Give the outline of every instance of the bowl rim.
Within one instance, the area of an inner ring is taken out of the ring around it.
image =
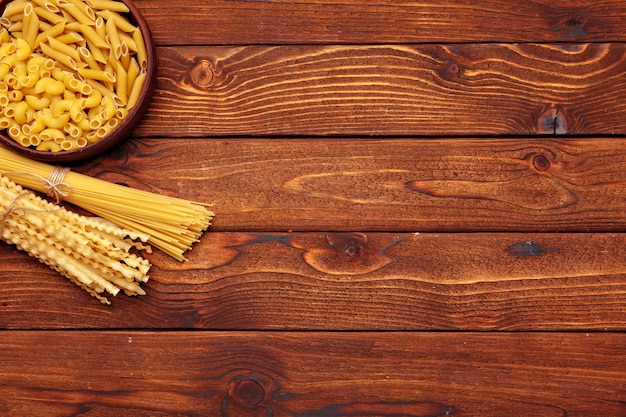
[[[109,150],[123,141],[128,137],[145,114],[152,98],[156,81],[156,55],[154,42],[148,25],[140,11],[131,0],[117,0],[129,7],[129,17],[139,28],[143,37],[147,52],[146,78],[143,87],[136,104],[112,131],[103,138],[82,148],[69,151],[50,152],[46,151],[39,151],[33,148],[25,147],[16,142],[0,130],[0,144],[28,158],[44,162],[75,162],[93,158]],[[0,15],[5,8],[12,0],[0,0]]]

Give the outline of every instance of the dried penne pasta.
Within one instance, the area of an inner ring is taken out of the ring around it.
[[[38,15],[35,13],[34,8],[31,3],[26,3],[24,10],[24,20],[23,37],[33,49],[35,44],[40,25],[40,21]]]
[[[112,72],[100,70],[95,70],[87,68],[78,68],[78,73],[87,79],[97,80],[101,81],[116,82],[116,75]]]
[[[25,2],[17,1],[16,1],[9,3],[4,9],[2,17],[7,19],[12,17],[16,15],[22,14],[24,11]]]
[[[84,9],[71,2],[63,0],[58,0],[57,3],[62,9],[67,11],[76,21],[82,25],[91,26],[95,24],[95,18],[90,17],[86,12],[86,9]]]
[[[133,108],[136,104],[140,95],[143,84],[145,82],[146,74],[144,71],[137,76],[133,85],[130,90],[129,96],[128,98],[127,109]]]
[[[117,26],[115,25],[115,21],[112,19],[107,19],[105,25],[106,33],[108,42],[112,51],[113,51],[119,46],[120,42]]]
[[[86,0],[87,4],[94,9],[99,10],[106,10],[123,13],[127,13],[130,11],[127,6],[123,3],[118,1],[104,0]]]
[[[118,13],[108,10],[103,10],[98,13],[98,15],[108,21],[112,20],[117,28],[122,32],[131,33],[137,28],[125,18]]]
[[[107,49],[110,47],[106,40],[99,35],[93,27],[84,25],[78,27],[78,29],[89,42],[93,43],[94,46],[98,48]]]
[[[65,67],[72,70],[77,70],[78,68],[75,60],[71,57],[64,54],[64,53],[57,50],[45,43],[41,43],[40,47],[45,55],[55,60],[60,63]]]
[[[141,31],[138,29],[132,33],[136,46],[136,50],[137,60],[139,63],[141,69],[147,69],[147,62],[148,64],[147,55],[147,51],[146,47]]]
[[[48,36],[47,39],[47,44],[51,47],[56,51],[71,57],[75,61],[80,61],[80,55],[75,47],[70,46],[60,41],[60,37],[55,38]]]
[[[116,89],[117,95],[122,103],[126,105],[128,101],[128,88],[127,73],[124,67],[122,62],[118,62],[116,70],[117,77],[116,82]]]
[[[38,15],[40,19],[43,19],[54,25],[63,24],[66,22],[63,16],[58,14],[58,8],[50,3],[47,3],[50,5],[47,7],[35,7],[34,10],[37,15]],[[50,6],[56,7],[57,12],[51,11]]]

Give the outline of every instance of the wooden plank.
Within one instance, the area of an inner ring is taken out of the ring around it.
[[[212,230],[249,232],[334,231],[452,232],[465,231],[622,231],[626,222],[626,155],[622,139],[583,138],[558,140],[522,137],[513,139],[336,139],[169,139],[129,141],[104,157],[78,167],[81,172],[106,180],[169,195],[212,203],[217,214]]]
[[[626,234],[439,234],[341,233],[267,234],[208,233],[190,254],[188,263],[178,263],[158,253],[148,256],[154,264],[144,297],[132,298],[120,295],[112,299],[112,306],[104,306],[54,272],[5,246],[0,246],[0,283],[0,328],[154,328],[352,330],[412,330],[416,329],[497,330],[626,330]]]
[[[137,133],[142,136],[301,135],[438,135],[443,136],[561,134],[626,134],[626,111],[622,104],[626,99],[626,45],[622,43],[545,45],[531,44],[460,44],[331,46],[170,47],[158,49],[158,83],[152,105]]]
[[[402,0],[384,1],[362,0],[348,2],[344,0],[294,1],[282,0],[274,1],[189,0],[184,2],[148,1],[138,0],[137,4],[147,20],[157,42],[162,45],[196,44],[239,44],[352,43],[490,42],[624,41],[623,20],[626,15],[626,5],[620,0],[590,2],[585,0],[574,0],[521,2],[513,0],[485,0],[478,2],[470,0],[436,0],[413,2]]]
[[[96,415],[100,416],[139,415],[322,417],[356,416],[407,417],[444,416],[570,416],[575,417],[616,416],[625,415],[626,376],[624,356],[615,353],[626,350],[626,335],[607,333],[574,334],[568,333],[477,334],[473,333],[282,333],[158,332],[36,332],[2,331],[0,341],[0,412],[4,415]]]

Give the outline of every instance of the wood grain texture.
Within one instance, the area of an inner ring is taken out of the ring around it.
[[[0,412],[4,415],[72,416],[81,415],[118,416],[123,412],[139,416],[234,416],[315,417],[365,416],[393,417],[472,416],[518,416],[573,417],[620,416],[625,414],[626,377],[624,357],[615,353],[626,349],[626,334],[566,334],[386,333],[294,333],[118,332],[4,332],[0,342]]]
[[[136,133],[141,136],[167,136],[362,135],[428,135],[453,136],[486,135],[626,134],[626,44],[542,44],[377,45],[337,46],[164,47],[158,49],[157,91],[144,121]]]
[[[623,42],[626,38],[622,29],[626,6],[619,0],[590,2],[585,0],[573,0],[520,2],[513,0],[436,0],[415,2],[403,0],[381,1],[360,0],[356,1],[335,0],[325,1],[266,1],[190,0],[183,2],[136,0],[137,4],[148,22],[156,41],[161,45],[254,44],[293,44],[298,43],[355,44],[441,42],[515,42],[610,41]]]
[[[121,295],[112,300],[113,306],[104,306],[54,272],[5,246],[0,246],[2,292],[0,296],[0,328],[156,328],[323,330],[593,330],[626,330],[626,234],[433,234],[343,233],[268,234],[210,233],[194,248],[187,263],[181,264],[157,253],[148,257],[153,263],[150,280],[145,286],[146,297],[131,298]]]
[[[625,1],[406,0],[193,0],[187,1],[137,0],[157,43],[158,79],[152,106],[131,140],[101,158],[73,166],[79,172],[150,191],[214,204],[215,224],[194,247],[187,263],[178,263],[157,252],[147,256],[154,264],[144,297],[117,297],[106,307],[51,270],[0,242],[0,416],[27,416],[392,417],[474,416],[623,417],[626,413],[626,159],[623,140],[626,134],[626,5]]]
[[[626,220],[626,155],[622,139],[580,138],[546,139],[525,137],[512,139],[389,139],[292,139],[158,139],[129,141],[104,157],[78,167],[81,172],[112,182],[121,182],[140,189],[211,203],[217,213],[212,231],[247,232],[332,231],[456,232],[469,231],[552,231],[556,232],[623,231]]]

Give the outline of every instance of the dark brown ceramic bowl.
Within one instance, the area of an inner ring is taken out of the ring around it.
[[[0,131],[0,143],[6,147],[15,151],[31,159],[52,163],[72,162],[89,159],[108,151],[125,139],[134,129],[145,113],[150,103],[155,85],[155,53],[154,44],[148,27],[139,10],[130,0],[119,0],[128,6],[130,11],[127,17],[130,21],[140,28],[143,36],[147,51],[147,72],[143,89],[136,104],[114,130],[105,137],[94,143],[90,144],[83,148],[69,151],[48,152],[22,146],[6,135],[5,131]],[[0,0],[0,16],[5,8],[12,0]]]

